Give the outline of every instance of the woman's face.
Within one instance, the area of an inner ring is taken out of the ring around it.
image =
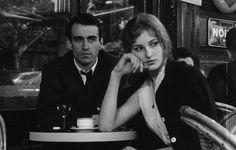
[[[148,32],[147,31],[143,31],[139,37],[136,40],[131,47],[131,52],[136,56],[143,62],[144,68],[145,69],[146,69],[149,71],[154,71],[158,70],[163,63],[164,59],[164,55],[162,46],[161,45],[157,38]]]

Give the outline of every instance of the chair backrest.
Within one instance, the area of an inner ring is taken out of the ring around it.
[[[221,125],[214,120],[196,110],[195,110],[188,106],[182,106],[180,110],[181,114],[181,119],[186,123],[197,130],[198,132],[203,134],[204,136],[208,138],[214,142],[220,147],[225,150],[235,150],[236,148],[236,136],[235,136],[229,132],[226,128]]]
[[[201,146],[201,150],[211,150],[213,146],[213,142],[201,132],[198,131],[198,134]]]
[[[0,114],[0,150],[6,150],[7,147],[6,142],[7,138],[6,140],[6,128],[4,120],[2,116]]]
[[[216,108],[224,113],[228,114],[229,113],[235,110],[236,110],[236,107],[232,106],[232,105],[220,102],[215,102]]]
[[[232,111],[231,113],[227,114],[220,120],[220,124],[226,128],[231,133],[234,135],[236,135],[236,110]]]

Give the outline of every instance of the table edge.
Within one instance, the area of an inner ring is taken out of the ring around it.
[[[29,135],[29,139],[30,141],[47,142],[105,142],[120,141],[124,141],[135,140],[137,137],[137,132],[135,131],[126,131],[110,132],[36,132],[30,131]],[[63,133],[64,136],[62,136],[62,133]]]

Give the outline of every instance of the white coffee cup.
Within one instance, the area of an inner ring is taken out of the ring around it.
[[[94,119],[92,118],[78,118],[77,121],[77,127],[83,129],[89,128],[93,128],[94,126]]]

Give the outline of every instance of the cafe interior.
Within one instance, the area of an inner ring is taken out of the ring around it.
[[[30,130],[33,125],[33,117],[36,109],[38,94],[40,91],[41,76],[44,65],[56,58],[64,55],[71,48],[68,44],[68,40],[65,34],[67,24],[69,19],[81,13],[90,13],[97,17],[104,26],[103,46],[105,51],[119,58],[123,55],[123,51],[120,39],[121,32],[128,20],[140,12],[150,13],[158,17],[165,26],[173,43],[173,49],[180,47],[185,47],[191,50],[199,59],[199,66],[205,77],[207,77],[211,68],[218,64],[228,62],[225,40],[227,31],[234,26],[236,26],[236,11],[228,11],[219,4],[221,0],[10,0],[0,0],[0,11],[0,112],[0,149],[19,150],[37,150],[41,149],[42,143],[50,139],[50,135],[42,134],[38,135]],[[203,136],[210,139],[211,142],[223,149],[236,149],[235,126],[236,128],[236,107],[222,103],[216,102],[217,111],[221,112],[223,115],[221,122],[212,123],[211,119],[187,109],[183,111],[183,120],[197,130],[203,132]],[[122,141],[122,137],[131,143],[135,138],[135,132],[118,134],[117,132],[117,136],[111,135],[106,135],[101,138]],[[96,135],[88,135],[92,132],[87,133],[83,132],[81,136],[76,138],[82,140],[95,140]],[[69,139],[73,140],[74,135],[69,132],[66,139],[58,138],[58,142]],[[222,0],[231,7],[235,0]],[[192,116],[189,120],[188,116]]]

